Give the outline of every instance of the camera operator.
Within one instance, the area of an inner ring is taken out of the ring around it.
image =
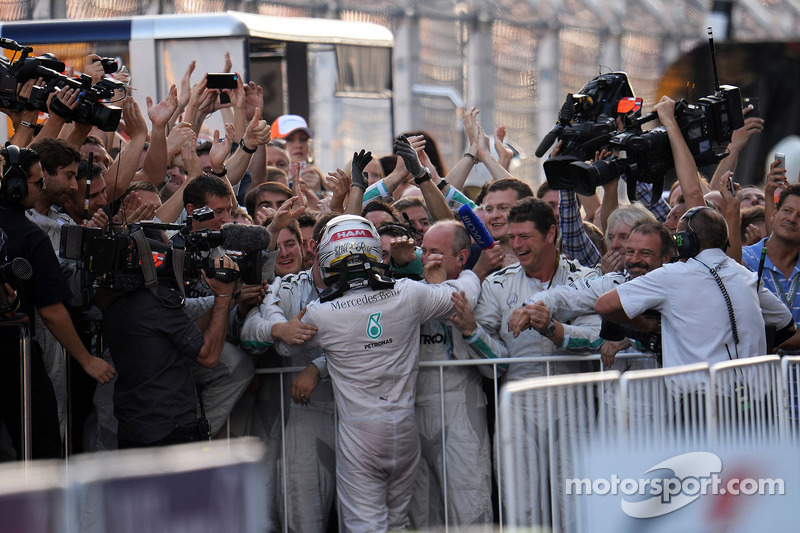
[[[103,360],[90,355],[81,342],[74,328],[63,302],[71,296],[51,244],[42,230],[26,218],[25,210],[33,207],[39,197],[44,177],[39,157],[35,151],[11,146],[0,152],[6,163],[3,175],[2,192],[0,200],[0,226],[7,236],[6,251],[8,258],[22,257],[27,259],[33,269],[33,277],[19,292],[20,308],[29,318],[33,330],[36,325],[34,309],[38,311],[44,325],[91,377],[102,383],[108,382],[115,373],[114,369]],[[52,385],[47,379],[45,387],[40,380],[38,388],[39,392],[34,395],[34,413],[52,400],[45,414],[34,420],[34,457],[58,457],[60,453],[60,443]],[[3,331],[4,354],[18,353],[18,334]],[[44,372],[41,349],[35,340],[32,344],[33,366]],[[15,439],[15,444],[19,451],[19,439]],[[54,434],[51,422],[55,423]]]
[[[252,359],[243,353],[241,349],[231,342],[225,342],[218,359],[213,366],[192,365],[192,375],[201,388],[201,395],[213,436],[220,430],[254,376],[254,367]],[[201,174],[184,188],[183,201],[188,215],[193,215],[198,208],[207,207],[215,214],[209,221],[192,220],[191,233],[206,230],[218,230],[229,221],[235,200],[230,184],[223,178],[208,174]],[[236,305],[232,307],[227,333],[229,341],[238,342],[238,331],[250,309],[260,303],[266,291],[266,282],[258,285],[246,285],[232,295]],[[187,288],[186,310],[190,317],[204,323],[216,300],[211,288],[201,281],[196,286]],[[224,254],[221,249],[212,250],[212,256]]]
[[[595,310],[608,320],[631,326],[640,331],[656,330],[655,320],[641,316],[644,311],[653,309],[661,312],[663,367],[669,367],[700,362],[717,362],[766,354],[765,322],[778,328],[777,336],[786,339],[794,333],[796,327],[788,310],[768,289],[756,287],[756,277],[745,268],[726,256],[723,250],[728,239],[728,229],[724,217],[712,208],[700,207],[689,210],[680,221],[686,229],[681,236],[681,243],[697,243],[689,249],[679,250],[688,261],[669,264],[623,284],[600,297],[595,304]],[[721,323],[725,327],[709,328],[709,319]]]
[[[82,222],[89,162],[83,162],[81,153],[62,139],[45,138],[33,142],[30,147],[40,155],[45,180],[43,192],[37,200],[35,206],[27,212],[28,218],[47,233],[55,250],[58,255],[61,239],[61,228],[66,225],[74,225]],[[68,373],[66,366],[69,362],[63,360],[61,347],[47,329],[39,324],[35,330],[36,339],[42,347],[45,366],[53,384],[59,408],[59,417],[62,433],[66,434],[68,393],[72,395],[72,421],[71,450],[78,452],[82,451],[83,424],[90,414],[95,386],[79,372]],[[85,314],[91,307],[89,294],[91,283],[85,273],[77,272],[77,262],[59,258],[62,271],[66,277],[72,298],[65,302],[72,323],[88,350],[92,350],[93,339],[98,335],[100,314],[98,310]],[[106,202],[104,177],[97,170],[96,164],[91,192],[97,193],[90,203],[90,215],[89,226],[104,227],[108,219],[100,209]]]
[[[104,310],[103,331],[119,373],[114,392],[115,415],[119,422],[118,439],[120,448],[155,446],[209,439],[209,426],[203,415],[197,416],[198,399],[193,376],[197,367],[213,370],[222,356],[229,314],[234,304],[233,297],[237,290],[237,283],[208,278],[203,274],[214,301],[203,330],[188,316],[177,291],[159,283],[156,296],[149,288],[141,287],[135,291],[116,294]],[[220,268],[238,270],[237,265],[226,255],[218,259]]]

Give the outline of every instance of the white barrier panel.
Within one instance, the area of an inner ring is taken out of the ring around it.
[[[786,441],[791,444],[797,445],[800,441],[800,356],[784,356],[781,360],[781,366],[783,382],[783,434]]]
[[[190,531],[194,533],[242,532],[249,533],[263,532],[265,528],[264,504],[266,500],[262,445],[257,439],[245,438],[228,441],[218,441],[78,456],[70,465],[70,489],[73,511],[69,531],[76,533],[155,533]]]
[[[703,446],[708,440],[705,391],[711,376],[708,363],[698,364],[660,369],[632,371],[622,374],[619,384],[618,416],[620,420],[621,440],[633,446],[648,449],[663,447],[673,448],[678,445]]]
[[[783,394],[780,358],[776,355],[765,356],[734,360],[717,363],[711,367],[711,381],[713,393],[713,402],[710,406],[712,419],[712,429],[715,433],[715,441],[722,446],[740,445],[749,447],[775,444],[779,441],[781,433],[780,424],[782,418]]]
[[[574,531],[588,519],[573,500],[566,498],[563,481],[586,468],[580,461],[582,447],[611,440],[617,430],[609,425],[611,418],[603,399],[607,385],[618,379],[619,373],[614,371],[526,379],[509,383],[501,390],[499,424],[501,457],[500,461],[503,484],[503,504],[506,508],[505,525],[521,527],[551,527],[555,531]]]
[[[66,533],[67,497],[64,463],[59,461],[36,461],[28,463],[10,463],[0,466],[0,532],[46,533]]]

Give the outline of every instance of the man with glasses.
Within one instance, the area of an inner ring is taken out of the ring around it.
[[[114,369],[101,359],[90,355],[79,338],[63,302],[70,298],[70,292],[52,246],[45,232],[26,217],[25,210],[33,208],[42,191],[44,175],[38,154],[34,150],[9,146],[0,152],[5,163],[0,194],[0,265],[19,257],[26,259],[33,270],[31,278],[20,285],[16,318],[27,317],[31,330],[35,324],[35,309],[58,342],[62,344],[89,375],[101,383],[107,383],[115,373]],[[60,457],[61,446],[56,403],[53,388],[46,374],[39,343],[31,341],[33,431],[32,450],[33,458]],[[5,419],[19,458],[21,454],[19,374],[20,364],[15,355],[19,353],[19,334],[16,328],[0,328],[0,360],[4,366],[0,373],[3,377],[0,417]]]

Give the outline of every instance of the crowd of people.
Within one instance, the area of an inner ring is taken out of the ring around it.
[[[800,347],[796,324],[800,317],[800,184],[790,184],[779,161],[772,164],[763,187],[731,185],[738,155],[766,125],[745,107],[745,126],[734,132],[725,157],[708,180],[701,176],[675,119],[675,102],[664,96],[653,108],[668,136],[677,180],[667,196],[653,198],[652,184],[639,180],[634,204],[619,205],[619,177],[590,197],[543,183],[536,189],[508,173],[513,153],[504,143],[505,127],[486,134],[473,107],[462,118],[470,147],[449,170],[432,139],[421,131],[398,136],[391,153],[378,157],[368,145],[334,168],[318,169],[313,156],[314,129],[300,115],[262,116],[262,89],[238,76],[236,89],[211,90],[190,64],[181,82],[158,103],[148,97],[144,112],[129,95],[118,94],[123,120],[111,133],[49,113],[41,123],[38,110],[6,109],[15,133],[2,151],[3,175],[0,185],[0,266],[23,257],[33,270],[28,281],[5,276],[1,313],[3,455],[7,460],[21,458],[19,324],[31,331],[33,395],[33,458],[63,458],[66,439],[72,452],[154,446],[216,438],[227,424],[232,435],[258,435],[266,446],[268,530],[326,531],[336,503],[348,532],[436,528],[444,524],[491,527],[495,519],[491,426],[484,386],[495,371],[487,365],[419,368],[419,361],[601,354],[601,365],[621,371],[743,358]],[[123,234],[139,253],[125,287],[109,282],[118,279],[67,253],[77,236],[83,252],[89,236]],[[535,376],[592,371],[598,363],[587,361],[499,364],[503,382]],[[216,241],[204,248],[198,279],[185,279],[174,257],[217,232],[228,242],[261,242],[259,250],[242,250]],[[495,244],[482,249],[454,213],[465,204],[483,221]],[[491,177],[474,199],[462,191],[475,165],[483,165]],[[76,92],[68,88],[52,93],[48,105],[77,106]],[[96,83],[105,75],[93,53],[83,69]],[[203,122],[212,112],[221,113],[225,131],[208,131]],[[297,374],[257,373],[256,368],[303,367]],[[256,253],[256,280],[245,274],[246,255]],[[17,89],[22,103],[40,80],[30,80]],[[65,431],[70,390],[71,432]],[[233,226],[252,226],[252,231],[237,234]],[[617,358],[620,352],[644,354],[635,358]]]

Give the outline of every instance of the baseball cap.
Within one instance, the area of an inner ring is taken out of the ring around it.
[[[302,130],[308,134],[310,138],[313,138],[313,133],[308,127],[308,125],[304,118],[298,115],[281,115],[272,124],[270,129],[271,139],[281,139],[286,137],[298,130]]]

